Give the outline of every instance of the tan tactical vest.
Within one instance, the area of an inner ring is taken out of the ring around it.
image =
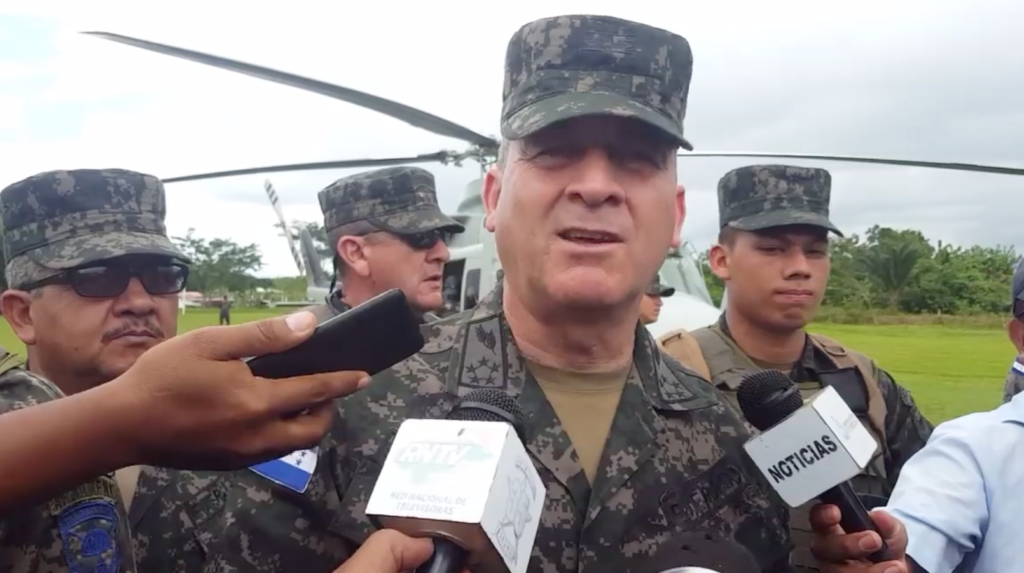
[[[659,343],[665,352],[689,368],[703,375],[722,391],[738,410],[735,393],[743,377],[752,371],[762,370],[716,325],[690,333],[684,330],[677,330],[659,337]],[[868,400],[868,411],[861,421],[880,445],[879,451],[863,474],[852,481],[856,492],[887,496],[888,486],[884,461],[888,449],[885,437],[885,421],[887,410],[877,379],[875,366],[871,359],[859,353],[849,351],[833,339],[817,334],[808,334],[812,344],[832,359],[836,369],[856,367],[864,378]],[[819,566],[809,551],[812,535],[809,520],[809,510],[817,502],[813,501],[791,512],[790,526],[795,549],[792,555],[792,563],[798,571],[817,571]],[[818,382],[801,381],[797,383],[804,400],[822,388]]]

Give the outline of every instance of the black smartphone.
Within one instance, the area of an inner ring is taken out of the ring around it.
[[[372,376],[408,358],[421,350],[425,342],[420,329],[420,322],[411,309],[403,292],[398,289],[392,289],[318,325],[310,338],[287,351],[253,357],[246,361],[255,376],[276,379],[339,371],[363,371]]]

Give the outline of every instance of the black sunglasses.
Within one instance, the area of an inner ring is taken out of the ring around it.
[[[437,229],[433,230],[409,234],[396,234],[394,235],[411,248],[415,250],[427,250],[432,248],[439,242],[447,243],[452,233]]]
[[[96,265],[67,270],[51,277],[22,286],[19,290],[27,291],[50,285],[70,285],[78,295],[87,298],[113,298],[122,295],[126,290],[132,278],[138,278],[143,287],[152,296],[162,296],[180,293],[186,286],[189,270],[186,265],[178,263],[163,263],[134,266],[120,264]]]

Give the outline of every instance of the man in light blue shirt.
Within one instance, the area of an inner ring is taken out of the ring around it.
[[[1024,394],[1018,394],[1011,401],[992,411],[967,415],[939,425],[926,446],[905,464],[886,509],[905,526],[908,545],[906,553],[928,573],[950,573],[954,571],[969,571],[973,573],[1024,573],[1024,555],[1021,544],[1024,527]]]

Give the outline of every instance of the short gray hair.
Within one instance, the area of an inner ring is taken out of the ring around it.
[[[501,168],[505,167],[508,157],[508,153],[510,141],[504,138],[501,138],[498,150],[497,155],[496,165]]]

